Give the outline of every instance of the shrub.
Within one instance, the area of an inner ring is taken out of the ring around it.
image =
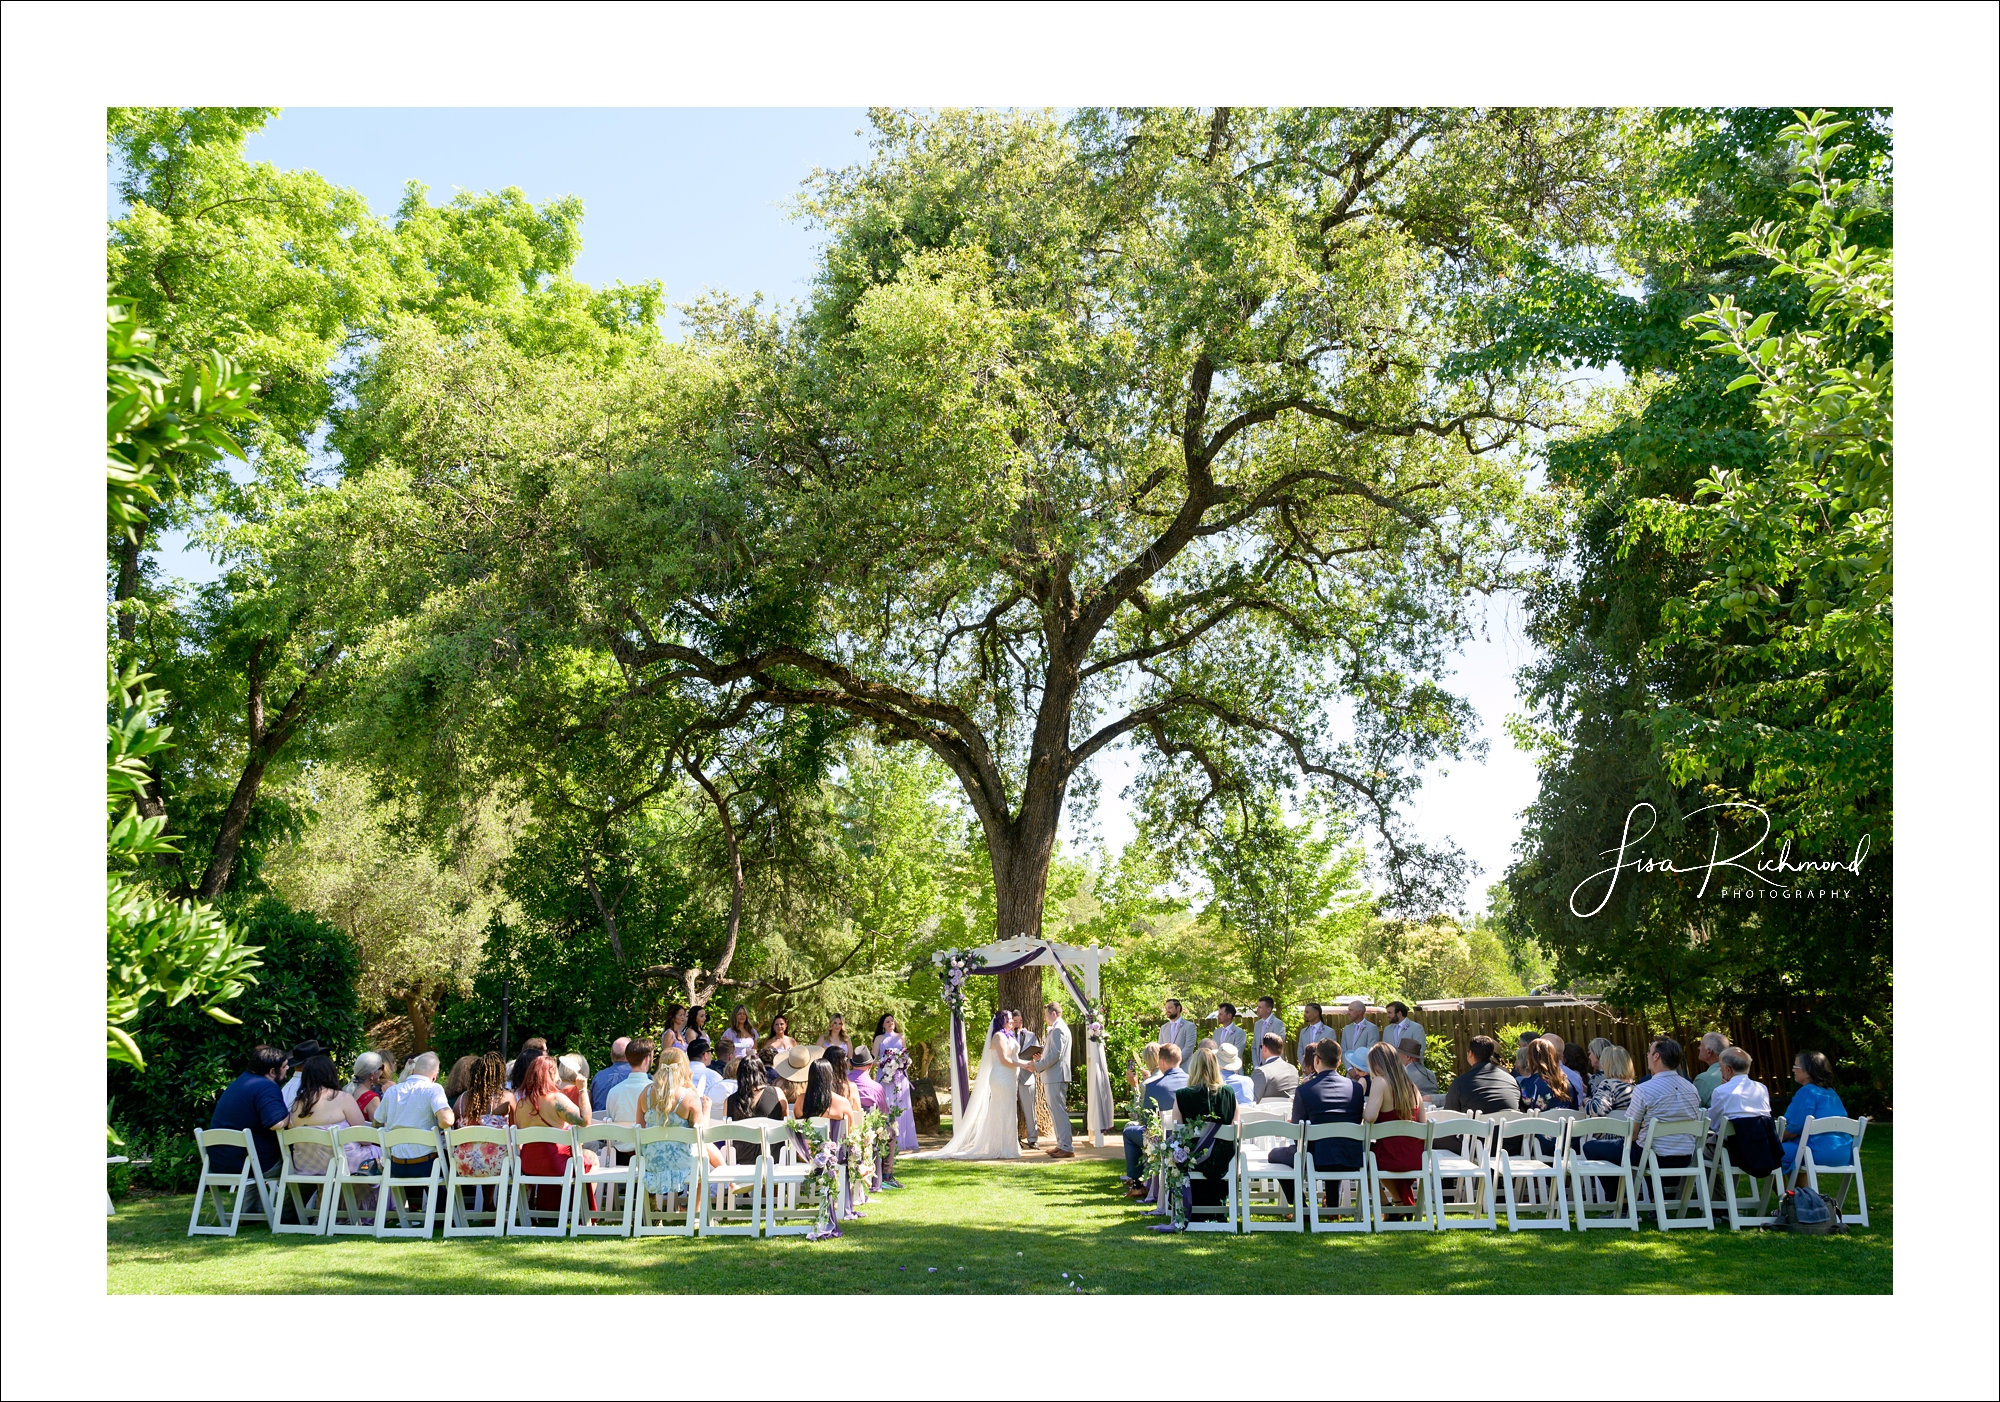
[[[215,1099],[237,1074],[249,1049],[261,1042],[286,1048],[307,1037],[318,1038],[343,1070],[364,1045],[356,992],[360,958],[352,940],[337,927],[268,896],[249,902],[231,902],[223,913],[261,953],[254,983],[228,1007],[243,1025],[220,1025],[189,1003],[148,1005],[139,1017],[137,1034],[149,1057],[145,1073],[115,1063],[109,1070],[110,1122],[120,1127],[130,1156],[139,1157],[132,1144],[144,1141],[152,1151],[178,1138],[192,1163],[191,1128],[206,1124]]]

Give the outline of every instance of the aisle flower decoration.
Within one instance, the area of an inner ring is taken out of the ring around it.
[[[1187,1229],[1188,1213],[1186,1188],[1189,1180],[1191,1154],[1200,1132],[1199,1127],[1182,1122],[1168,1127],[1158,1107],[1148,1107],[1146,1113],[1146,1145],[1145,1168],[1149,1177],[1157,1177],[1161,1183],[1161,1210],[1165,1212],[1173,1231],[1181,1232]]]
[[[895,1118],[881,1110],[869,1110],[862,1118],[859,1134],[862,1162],[873,1175],[877,1188],[893,1185],[894,1158],[897,1150]]]
[[[973,972],[988,962],[983,955],[973,950],[949,949],[932,953],[932,963],[942,981],[945,1003],[951,1012],[962,1017],[964,1010],[964,984]]]
[[[826,1137],[810,1120],[786,1117],[785,1128],[793,1137],[795,1145],[810,1166],[803,1184],[818,1193],[818,1216],[813,1230],[806,1235],[806,1240],[813,1241],[840,1237],[838,1191],[840,1157],[838,1145],[829,1144]]]

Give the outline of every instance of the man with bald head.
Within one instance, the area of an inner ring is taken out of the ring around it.
[[[631,1038],[621,1035],[610,1044],[610,1062],[591,1079],[589,1093],[593,1114],[603,1114],[606,1110],[606,1098],[612,1089],[626,1079],[629,1073],[625,1054]]]

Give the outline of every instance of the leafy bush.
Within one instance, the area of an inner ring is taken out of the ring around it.
[[[126,1124],[113,1126],[122,1142],[118,1152],[137,1162],[111,1166],[109,1191],[115,1199],[135,1190],[172,1194],[191,1192],[198,1180],[199,1168],[191,1130],[166,1127],[146,1129]]]
[[[157,1001],[143,1008],[133,1034],[149,1052],[145,1072],[118,1063],[109,1068],[110,1121],[133,1131],[185,1140],[192,1160],[191,1127],[206,1124],[215,1099],[237,1074],[249,1049],[261,1042],[286,1048],[307,1037],[317,1038],[343,1069],[363,1047],[364,1031],[355,993],[361,964],[353,941],[338,928],[269,896],[250,904],[231,902],[222,911],[249,946],[261,947],[262,966],[254,973],[255,983],[229,1005],[241,1026],[221,1026],[189,1001],[173,1007]],[[126,1153],[139,1156],[128,1135]],[[157,1146],[157,1138],[138,1141]]]

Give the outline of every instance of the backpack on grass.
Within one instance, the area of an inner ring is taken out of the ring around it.
[[[1802,1185],[1787,1192],[1778,1205],[1774,1229],[1807,1234],[1830,1234],[1844,1231],[1839,1211],[1819,1193],[1810,1187]]]

